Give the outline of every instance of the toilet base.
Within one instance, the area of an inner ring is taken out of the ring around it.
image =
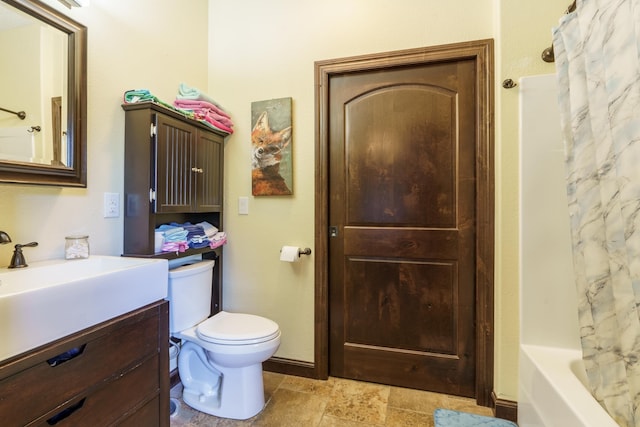
[[[261,412],[265,404],[262,370],[262,362],[241,368],[228,368],[217,365],[208,360],[215,369],[221,373],[216,389],[203,392],[198,386],[190,387],[189,381],[183,381],[183,401],[188,405],[197,410],[217,417],[244,420],[252,417]],[[196,346],[192,343],[186,343],[181,352],[185,353],[185,346]],[[216,381],[212,377],[212,382]]]

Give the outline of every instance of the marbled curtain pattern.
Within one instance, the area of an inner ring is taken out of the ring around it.
[[[592,393],[601,404],[621,426],[640,426],[640,280],[640,0],[578,0],[576,11],[563,17],[553,33],[562,124],[566,148],[567,188],[571,221],[574,267],[578,296],[580,332],[584,358]]]

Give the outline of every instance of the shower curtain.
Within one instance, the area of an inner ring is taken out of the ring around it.
[[[553,32],[562,126],[566,152],[567,182],[575,275],[578,297],[580,333],[584,359],[592,394],[621,426],[640,426],[640,222],[640,0],[578,0],[576,11],[563,17]]]

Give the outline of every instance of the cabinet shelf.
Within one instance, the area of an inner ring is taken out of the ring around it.
[[[170,260],[194,255],[198,255],[202,254],[209,255],[214,254],[216,258],[220,256],[222,251],[222,247],[218,247],[213,249],[209,248],[189,249],[184,252],[165,252],[150,254],[146,254],[124,253],[123,256],[137,257],[146,258],[153,258],[166,259]]]

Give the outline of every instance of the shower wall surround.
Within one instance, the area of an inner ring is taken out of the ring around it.
[[[555,74],[523,77],[518,84],[520,104],[520,331],[518,422],[519,427],[543,427],[551,425],[579,427],[613,427],[617,425],[595,399],[581,380],[580,371],[582,366],[576,288],[572,265],[572,251],[565,181],[564,146],[561,138]]]

